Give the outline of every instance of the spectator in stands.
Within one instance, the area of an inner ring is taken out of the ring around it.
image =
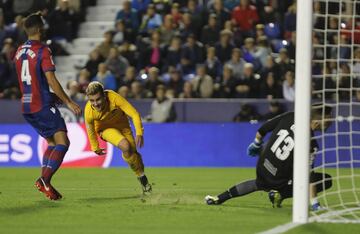
[[[235,26],[231,20],[229,20],[224,23],[224,30],[228,30],[232,32],[232,41],[235,47],[241,47],[243,44],[243,39],[240,30]]]
[[[330,72],[330,68],[328,66],[324,66],[322,74],[322,77],[312,79],[313,85],[313,98],[316,99],[322,100],[324,94],[326,100],[333,100],[335,96],[336,83],[334,81],[332,77]],[[325,89],[325,92],[321,92]]]
[[[115,29],[113,37],[113,41],[116,45],[120,45],[126,40],[131,41],[135,40],[134,39],[132,35],[132,30],[126,27],[123,20],[117,20],[115,24]]]
[[[180,30],[180,34],[182,39],[185,40],[187,39],[189,35],[194,35],[197,33],[194,25],[192,22],[192,18],[190,13],[184,13],[182,17],[182,20],[179,28]]]
[[[154,66],[160,69],[161,69],[162,65],[162,58],[163,52],[161,47],[160,46],[160,34],[158,31],[154,31],[151,35],[151,39],[150,44],[147,45],[142,53],[140,54],[139,58],[139,67],[142,68],[146,68]]]
[[[179,98],[183,99],[194,98],[196,97],[196,95],[194,91],[193,90],[193,86],[191,82],[189,81],[187,81],[184,83],[183,90],[179,95]]]
[[[140,32],[145,33],[149,33],[154,29],[159,28],[162,24],[162,19],[160,14],[156,13],[155,7],[153,4],[149,4],[146,11],[146,14],[143,15],[140,26]]]
[[[166,90],[165,86],[161,85],[158,85],[156,89],[156,97],[153,101],[151,105],[150,116],[150,121],[158,123],[170,122],[174,122],[176,119],[176,113],[175,108],[170,98],[169,100],[165,95]]]
[[[285,74],[285,79],[283,82],[283,96],[287,101],[294,102],[295,98],[295,81],[294,72],[292,71],[287,71]]]
[[[354,76],[357,85],[356,86],[356,87],[360,87],[360,48],[356,48],[354,51],[353,55],[353,59],[352,70],[355,76],[355,78]]]
[[[225,65],[222,72],[222,76],[220,82],[217,82],[214,86],[215,96],[219,98],[234,98],[235,88],[237,82],[233,75],[233,70],[231,66],[229,65]]]
[[[244,46],[242,48],[243,53],[243,57],[246,62],[251,63],[254,65],[254,70],[259,70],[261,67],[261,65],[259,61],[256,56],[256,48],[255,41],[253,38],[249,37],[247,38],[246,38],[244,42]]]
[[[170,44],[166,49],[164,62],[164,70],[167,70],[169,66],[177,67],[180,63],[181,57],[181,38],[177,36],[176,36],[172,38]]]
[[[11,10],[9,10],[13,8],[12,7],[13,2],[11,1],[0,1],[0,14],[3,20],[4,25],[5,25],[9,24],[13,22],[14,14],[15,13]]]
[[[8,99],[12,100],[16,100],[21,98],[21,94],[19,89],[17,88],[19,87],[12,86],[10,87],[5,89],[2,93],[0,91],[0,98]]]
[[[164,19],[163,23],[161,26],[159,30],[160,34],[160,40],[161,44],[168,45],[169,45],[172,38],[177,34],[176,25],[174,22],[172,15],[169,14],[164,17]]]
[[[178,97],[181,92],[182,92],[184,84],[184,82],[181,75],[180,71],[176,69],[174,69],[170,74],[170,79],[168,83],[167,84],[168,89],[170,89],[174,91],[174,97]]]
[[[201,5],[197,3],[197,0],[188,0],[187,7],[183,9],[183,11],[190,14],[191,16],[191,24],[193,25],[193,29],[196,31],[192,32],[195,34],[196,38],[200,38],[201,34],[201,29],[205,21],[204,18],[204,13],[203,9]]]
[[[110,49],[117,46],[113,43],[113,32],[111,31],[106,31],[103,35],[104,39],[97,47],[97,49],[102,57],[105,58],[107,58],[109,55]]]
[[[137,100],[145,98],[146,96],[145,92],[144,92],[142,83],[138,81],[135,81],[131,83],[131,87],[129,97]]]
[[[266,36],[265,33],[264,28],[265,30],[265,28],[264,24],[257,24],[255,28],[256,28],[255,35],[255,40],[257,44],[259,42],[259,38],[265,36]]]
[[[229,10],[224,7],[223,0],[214,0],[214,1],[208,12],[208,14],[215,14],[216,18],[217,27],[221,29],[224,27],[225,22],[231,19],[231,16]]]
[[[222,0],[223,4],[224,4],[224,8],[225,8],[231,11],[233,9],[239,4],[240,0]]]
[[[196,97],[203,98],[211,98],[213,94],[214,88],[214,82],[212,78],[206,73],[206,68],[204,64],[198,64],[197,67],[197,73],[195,77],[191,80],[192,86],[193,84],[193,91],[195,92],[196,96]]]
[[[287,71],[292,70],[290,71],[295,71],[295,66],[294,61],[289,58],[288,56],[288,52],[286,48],[282,48],[279,52],[279,56],[277,57],[275,61],[279,70],[279,76],[284,76]]]
[[[129,88],[130,88],[132,83],[136,80],[136,71],[135,67],[131,66],[128,66],[126,69],[124,77],[122,79],[121,78],[123,87],[124,85],[128,87]]]
[[[204,60],[204,49],[202,43],[196,41],[194,34],[190,34],[187,38],[186,44],[183,47],[181,53],[181,63],[182,73],[185,75],[191,74],[195,73],[195,65],[203,62]]]
[[[236,92],[235,96],[238,98],[254,98],[258,97],[258,84],[259,80],[255,78],[257,75],[254,74],[254,68],[253,64],[249,63],[244,64],[244,73],[242,79],[241,79],[237,81]]]
[[[85,94],[80,92],[80,87],[77,81],[75,80],[71,80],[67,82],[66,87],[70,98],[75,101],[78,102],[84,101],[85,99]]]
[[[222,65],[221,63],[215,55],[216,52],[214,47],[208,47],[207,50],[207,57],[204,64],[205,64],[206,70],[208,75],[210,75],[214,81],[218,81],[220,78],[222,71]]]
[[[323,16],[324,14],[324,7],[322,7],[322,2],[315,1],[313,4],[313,24],[315,29],[324,29],[325,27],[325,17]]]
[[[230,67],[231,67],[232,72],[232,76],[236,79],[242,79],[244,69],[245,61],[242,57],[242,53],[240,49],[238,48],[233,48],[231,55],[231,60],[228,61],[224,64],[226,65]]]
[[[284,36],[286,39],[290,38],[292,32],[296,31],[296,1],[294,1],[291,6],[290,5],[286,14],[285,13],[284,26]]]
[[[104,89],[108,89],[116,91],[117,89],[117,85],[115,76],[109,71],[106,64],[104,63],[100,63],[98,66],[98,72],[96,76],[91,80],[93,81],[97,81],[101,82],[104,86]]]
[[[146,9],[147,11],[148,6],[152,1],[153,0],[132,0],[131,3],[131,7],[137,11],[139,16],[141,17],[144,13],[145,15]]]
[[[124,85],[120,87],[119,86],[118,93],[119,94],[123,97],[125,98],[129,98],[129,96],[130,90],[128,86]]]
[[[1,92],[5,89],[10,87],[11,86],[13,82],[8,82],[10,81],[9,77],[14,76],[14,74],[12,74],[11,66],[9,61],[6,57],[4,53],[0,53],[0,92]],[[15,80],[14,84],[16,82]]]
[[[160,85],[164,84],[163,83],[160,79],[159,74],[159,69],[156,67],[150,67],[148,71],[148,77],[145,82],[145,85],[144,85],[147,92],[147,97],[149,98],[153,98],[155,95],[157,86]]]
[[[269,103],[269,111],[262,116],[262,120],[266,121],[275,117],[283,113],[284,113],[283,109],[280,103],[276,101],[273,101]]]
[[[267,57],[265,66],[261,69],[260,74],[261,72],[261,77],[264,78],[268,76],[266,75],[270,72],[274,73],[273,74],[274,80],[275,78],[276,83],[282,84],[281,80],[282,78],[280,75],[279,68],[277,64],[275,63],[274,58],[270,55],[267,56]]]
[[[234,46],[231,41],[232,37],[232,32],[226,29],[225,29],[221,31],[220,36],[220,41],[215,45],[216,51],[216,55],[217,57],[220,61],[223,64],[231,58],[232,48],[233,50]]]
[[[171,9],[170,13],[173,18],[174,22],[174,23],[176,26],[176,28],[179,27],[182,20],[182,13],[180,11],[180,7],[178,3],[174,2],[171,7]]]
[[[58,7],[55,8],[55,10],[51,11],[49,15],[49,23],[50,27],[49,31],[51,39],[52,38],[61,39],[65,39],[69,42],[73,40],[76,36],[78,26],[79,22],[78,21],[78,17],[76,14],[75,10],[69,6],[69,1],[67,0],[60,0],[59,3]]]
[[[326,35],[328,42],[328,44],[337,44],[337,30],[339,30],[340,24],[339,26],[338,19],[338,18],[334,16],[329,16],[328,21],[327,31]],[[336,58],[337,54],[335,53],[334,55],[329,57],[327,58]]]
[[[290,59],[295,60],[296,44],[296,31],[292,31],[294,32],[291,32],[290,38],[285,47],[287,49],[288,53]],[[313,37],[314,39],[313,44],[320,41],[316,41],[316,35],[314,32]],[[314,53],[316,49],[319,49],[316,51],[321,51],[323,54],[324,50],[321,48],[322,49],[316,48],[314,48],[313,47]],[[322,59],[324,58],[322,54]],[[315,56],[315,53],[314,54]]]
[[[12,61],[15,55],[16,49],[14,44],[14,40],[11,38],[6,38],[3,43],[1,53],[5,55],[6,58],[9,63],[12,63]]]
[[[254,57],[260,64],[259,63],[259,68],[266,66],[267,58],[271,53],[271,50],[268,45],[268,41],[266,36],[262,36],[258,38],[258,42],[256,48],[255,47]]]
[[[347,45],[351,44],[346,35],[340,35],[340,42],[339,55],[338,55],[341,60],[345,61],[349,59],[350,59],[351,55],[351,48]]]
[[[2,45],[4,40],[7,36],[7,34],[5,22],[3,12],[1,8],[0,9],[0,45]]]
[[[268,72],[264,82],[261,84],[260,95],[261,98],[265,98],[269,100],[282,98],[282,92],[283,94],[282,88],[276,81],[274,77],[274,73],[270,72]]]
[[[233,9],[232,14],[232,20],[239,28],[243,36],[243,38],[250,37],[254,36],[254,31],[253,27],[259,22],[259,18],[256,7],[252,5],[250,5],[250,1],[248,0],[240,0],[240,2],[238,6]]]
[[[206,46],[214,46],[215,44],[219,39],[219,26],[217,25],[216,16],[215,14],[210,14],[208,21],[208,24],[203,27],[202,29],[201,38],[201,42]]]
[[[354,100],[354,102],[360,102],[360,90],[358,90],[360,89],[356,90]]]
[[[114,75],[117,81],[117,84],[121,84],[122,80],[121,79],[124,75],[126,70],[129,65],[127,59],[120,55],[118,49],[114,47],[110,49],[109,55],[105,62],[106,65],[108,70]]]
[[[16,47],[21,44],[22,44],[27,40],[27,36],[26,34],[23,26],[24,18],[22,15],[19,15],[15,17],[15,22],[8,27],[7,30],[8,36],[12,38],[14,42]]]
[[[129,0],[125,0],[124,2],[123,0],[123,5],[122,9],[118,11],[116,17],[115,21],[118,22],[116,21],[122,20],[127,28],[131,28],[132,30],[136,32],[138,30],[139,24],[139,18],[137,10],[131,7],[131,1]]]
[[[260,119],[260,115],[259,115],[254,107],[249,104],[243,104],[241,107],[240,112],[236,114],[233,118],[233,121],[236,122],[242,122],[257,121]]]
[[[85,92],[87,87],[90,82],[90,73],[87,69],[83,69],[81,70],[80,71],[78,77],[79,92],[84,94],[87,92]]]
[[[89,71],[91,79],[92,78],[96,75],[98,69],[98,65],[106,60],[105,59],[101,54],[100,54],[98,49],[94,49],[94,50],[90,52],[88,61],[87,61],[85,66],[84,68]]]
[[[152,2],[154,5],[157,13],[158,13],[163,16],[169,13],[170,12],[171,4],[172,0],[152,0]]]
[[[130,41],[126,40],[118,47],[118,48],[121,55],[122,56],[127,59],[130,65],[133,66],[137,66],[138,53],[136,45],[131,43]]]
[[[340,69],[341,71],[339,75],[339,79],[338,83],[339,91],[338,90],[339,99],[342,101],[346,101],[348,102],[352,96],[352,92],[353,92],[351,89],[353,80],[351,76],[351,73],[350,68],[348,64],[343,62],[343,63],[340,64]]]

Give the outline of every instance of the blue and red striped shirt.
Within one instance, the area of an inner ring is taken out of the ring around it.
[[[50,94],[49,86],[46,78],[45,73],[49,71],[55,71],[55,67],[49,47],[39,41],[29,40],[18,48],[14,58],[19,85],[22,95],[22,109],[23,113],[34,113],[40,111],[42,108],[51,104],[52,98]]]

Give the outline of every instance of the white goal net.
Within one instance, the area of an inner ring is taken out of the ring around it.
[[[319,200],[324,210],[310,213],[310,221],[321,222],[347,222],[360,223],[360,0],[313,0],[313,43],[312,66],[312,102],[321,102],[332,107],[332,125],[328,130],[314,136],[320,147],[316,155],[314,171],[331,175],[332,179],[332,188],[317,194]],[[326,181],[322,180],[318,186],[325,188]],[[302,82],[300,77],[296,82]]]

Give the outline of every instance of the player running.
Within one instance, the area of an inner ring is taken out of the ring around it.
[[[89,84],[86,90],[88,101],[85,107],[85,115],[86,127],[92,150],[98,155],[102,155],[106,153],[103,148],[99,148],[99,144],[97,139],[97,135],[101,137],[104,140],[121,149],[123,158],[135,173],[142,186],[143,193],[151,192],[152,188],[144,172],[144,165],[141,156],[137,150],[137,147],[142,147],[144,143],[143,134],[143,128],[140,116],[134,107],[126,100],[121,96],[115,92],[110,90],[104,90],[103,85],[99,82],[94,81]],[[135,127],[136,134],[135,141],[129,124],[128,116],[131,117]]]
[[[232,198],[246,195],[253,192],[263,190],[268,192],[269,198],[274,207],[281,207],[282,200],[292,197],[293,161],[294,137],[294,112],[287,112],[268,121],[261,126],[256,134],[255,141],[248,146],[248,153],[251,157],[260,154],[257,164],[256,171],[257,176],[255,180],[249,180],[236,185],[232,187],[228,190],[216,196],[206,195],[205,200],[208,205],[217,205],[221,204],[227,200]],[[316,198],[316,193],[332,187],[332,180],[330,175],[323,173],[317,173],[313,171],[310,174],[310,194],[312,210],[320,210],[321,206]],[[325,130],[330,126],[331,122],[326,120],[331,117],[331,107],[318,105],[313,105],[311,116],[311,137],[316,130]],[[316,140],[311,141],[311,150],[310,163],[313,168],[314,155],[318,147]],[[270,132],[272,133],[263,151],[260,153],[265,135]],[[325,120],[321,117],[323,109],[325,113]],[[324,188],[321,182],[324,181]]]
[[[51,52],[47,45],[43,44],[41,41],[44,35],[44,24],[41,15],[37,14],[31,14],[25,20],[24,25],[28,40],[17,49],[14,60],[16,67],[17,75],[22,96],[22,111],[25,119],[40,135],[46,139],[48,146],[43,156],[42,169],[41,177],[35,182],[35,186],[51,200],[57,200],[63,197],[51,184],[51,179],[60,166],[67,151],[69,146],[69,140],[67,136],[67,130],[63,119],[59,111],[54,104],[54,95],[49,90],[49,85],[57,97],[71,109],[75,114],[80,115],[81,111],[80,107],[69,98],[64,91],[58,81],[55,75],[55,66],[52,59]]]

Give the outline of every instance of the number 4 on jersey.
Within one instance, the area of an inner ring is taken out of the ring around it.
[[[21,76],[21,80],[22,82],[26,82],[26,85],[31,85],[31,78],[29,66],[29,62],[28,60],[24,60],[22,61]]]

